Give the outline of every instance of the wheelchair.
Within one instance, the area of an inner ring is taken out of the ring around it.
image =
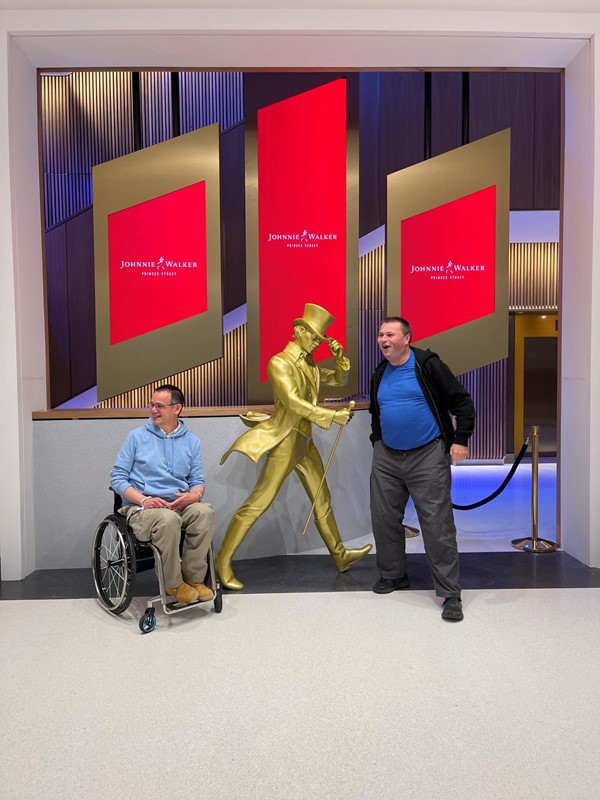
[[[134,596],[137,574],[152,568],[155,564],[159,583],[159,594],[148,599],[146,609],[139,621],[139,629],[144,634],[152,632],[156,626],[156,621],[154,604],[160,602],[165,614],[172,614],[191,609],[204,604],[200,602],[182,605],[166,593],[161,554],[152,542],[141,542],[137,540],[125,519],[118,511],[121,506],[121,497],[114,492],[114,512],[105,517],[95,531],[92,547],[92,568],[95,587],[99,600],[110,613],[117,615],[122,614],[129,606]],[[222,590],[215,570],[212,543],[207,555],[208,567],[206,584],[213,590],[214,613],[222,613]]]

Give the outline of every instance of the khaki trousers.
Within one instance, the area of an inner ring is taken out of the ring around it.
[[[165,587],[176,588],[185,580],[197,583],[204,583],[208,567],[206,558],[214,533],[215,524],[212,506],[207,503],[193,503],[179,512],[164,508],[156,509],[142,509],[138,506],[124,506],[120,511],[126,518],[136,538],[143,542],[151,541],[158,549],[162,556]],[[181,530],[185,531],[182,551],[180,559]]]

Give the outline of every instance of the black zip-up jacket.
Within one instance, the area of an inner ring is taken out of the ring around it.
[[[432,412],[440,428],[448,452],[454,443],[467,446],[468,440],[473,433],[476,413],[471,397],[446,364],[441,360],[437,354],[428,349],[424,350],[410,346],[415,356],[415,370],[417,379]],[[377,367],[371,379],[369,410],[371,414],[372,431],[370,438],[373,444],[382,438],[379,405],[377,399],[378,389],[388,362],[384,359]],[[456,418],[456,428],[453,424],[451,414]]]

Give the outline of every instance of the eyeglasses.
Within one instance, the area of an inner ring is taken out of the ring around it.
[[[147,407],[149,411],[150,410],[155,409],[160,411],[167,407],[176,405],[179,403],[171,403],[167,404],[159,403],[154,403],[150,402]]]

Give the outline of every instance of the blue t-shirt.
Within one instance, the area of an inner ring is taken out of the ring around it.
[[[388,363],[378,389],[377,399],[380,407],[380,422],[383,440],[386,445],[396,450],[411,450],[427,444],[441,435],[440,429],[418,382],[415,371],[415,357],[411,350],[409,359],[401,366],[394,366]]]

